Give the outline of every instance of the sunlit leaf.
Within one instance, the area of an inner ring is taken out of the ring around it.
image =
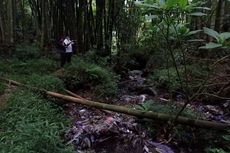
[[[203,49],[211,49],[218,48],[222,46],[222,44],[219,44],[211,42],[207,44],[204,46],[198,48]]]
[[[210,8],[206,7],[194,7],[194,9],[209,10],[212,10]]]
[[[151,16],[146,16],[145,19],[147,20],[158,19],[158,15],[149,15]]]
[[[203,30],[195,30],[193,31],[189,31],[187,34],[188,36],[196,34],[202,31]]]
[[[225,33],[221,33],[220,36],[221,37],[225,39],[223,40],[226,40],[230,38],[230,32],[223,32]]]
[[[223,138],[224,140],[229,141],[230,141],[230,135],[224,135]]]
[[[202,12],[192,12],[194,13],[190,13],[189,15],[194,16],[204,16],[208,15]]]
[[[184,27],[180,27],[178,30],[178,32],[182,35],[188,35],[186,34],[190,31],[189,30],[187,27],[183,26]]]
[[[204,40],[202,39],[192,39],[188,40],[188,42],[204,42]]]
[[[139,4],[146,7],[157,9],[160,9],[159,5],[155,3],[153,4]]]
[[[189,1],[185,0],[179,0],[179,5],[181,8],[185,8],[187,6],[187,2]]]
[[[176,4],[177,6],[178,1],[176,0],[167,0],[166,3],[166,8],[171,8],[175,6]]]

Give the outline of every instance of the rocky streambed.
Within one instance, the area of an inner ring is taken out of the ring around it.
[[[191,152],[195,151],[188,147],[180,146],[182,143],[172,142],[168,144],[148,134],[143,124],[138,118],[105,110],[101,110],[81,105],[68,103],[63,106],[72,123],[69,129],[66,133],[64,137],[66,144],[73,145],[77,152],[108,153],[128,153],[126,152],[135,153],[170,153],[177,152],[181,153],[186,152]],[[123,106],[132,107],[137,104],[141,104],[147,100],[155,100],[162,104],[166,104],[169,101],[165,95],[156,90],[154,86],[145,86],[145,77],[142,77],[142,72],[138,70],[130,71],[126,79],[119,82],[119,91],[117,99],[113,100],[114,104]],[[223,106],[224,107],[210,105],[190,104],[187,107],[192,110],[201,113],[202,119],[214,120],[219,122],[230,123],[228,112],[222,110],[226,108],[230,107],[230,102],[226,101]],[[181,106],[184,104],[182,95],[178,94],[174,104]],[[176,145],[176,149],[174,149]]]

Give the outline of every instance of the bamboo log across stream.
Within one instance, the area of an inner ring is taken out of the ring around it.
[[[65,95],[58,93],[41,89],[27,85],[17,82],[16,81],[3,78],[0,79],[8,82],[13,85],[20,86],[33,89],[36,90],[41,91],[50,96],[61,99],[71,102],[75,103],[79,103],[85,105],[92,106],[101,109],[108,110],[121,113],[130,115],[142,118],[146,118],[155,120],[164,121],[172,121],[174,120],[176,116],[175,115],[171,115],[160,113],[153,112],[149,111],[142,111],[129,108],[122,106],[115,105],[98,102],[93,101],[76,97]],[[204,128],[207,128],[219,130],[224,130],[230,128],[230,124],[227,124],[210,121],[196,119],[192,119],[184,117],[179,116],[176,121],[176,123],[192,126]]]

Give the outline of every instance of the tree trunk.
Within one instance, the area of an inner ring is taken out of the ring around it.
[[[220,31],[222,27],[223,23],[224,16],[225,4],[225,0],[219,0],[217,9],[216,14],[215,29],[215,30]]]
[[[107,24],[106,29],[107,27],[107,32],[105,34],[105,49],[107,53],[108,51],[108,55],[111,55],[112,38],[112,34],[114,25],[114,0],[109,0],[108,7],[108,11]]]
[[[9,44],[13,44],[14,40],[14,27],[13,22],[14,24],[13,18],[14,20],[13,13],[13,0],[8,0],[7,5],[7,28],[8,26],[7,31],[7,43]]]
[[[104,13],[103,15],[104,9],[103,11],[104,5],[104,0],[96,0],[96,30],[95,28],[96,32],[96,36],[97,46],[97,50],[100,51],[103,49],[103,23],[102,25],[103,21],[103,19]]]

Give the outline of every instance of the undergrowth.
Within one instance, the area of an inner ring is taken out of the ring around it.
[[[201,80],[206,79],[206,78],[208,74],[207,68],[194,64],[192,65],[188,65],[186,66],[186,70],[185,72],[185,67],[182,65],[178,66],[178,71],[180,76],[180,80],[178,77],[176,69],[174,67],[159,69],[157,69],[147,77],[147,81],[149,84],[153,84],[157,86],[158,87],[163,87],[172,91],[182,91],[182,89],[181,87],[186,87],[186,84],[188,84],[190,89],[190,92],[196,91],[199,85]],[[187,80],[186,78],[187,76]]]
[[[6,87],[4,84],[0,83],[0,95],[2,95],[3,94]]]
[[[22,61],[15,58],[13,59],[0,59],[0,73],[1,71],[2,75],[15,74],[29,75],[33,73],[40,74],[47,74],[51,73],[57,69],[58,68],[58,64],[54,61],[46,58],[42,59],[30,59]]]
[[[103,67],[90,63],[78,58],[74,58],[73,61],[72,65],[66,66],[63,72],[59,74],[56,74],[62,79],[63,79],[68,89],[75,90],[75,91],[81,89],[87,88],[87,89],[92,91],[97,97],[114,97],[117,91],[117,86],[118,76],[117,76],[111,71]]]
[[[4,110],[0,109],[1,114],[0,119],[0,152],[3,153],[73,153],[72,149],[66,146],[62,143],[61,136],[64,133],[65,129],[64,127],[68,122],[62,111],[56,105],[52,104],[40,95],[36,93],[32,92],[28,90],[19,89],[12,95],[7,99],[7,106]]]
[[[171,103],[169,104],[161,104],[157,102],[155,102],[151,100],[149,101],[147,101],[143,103],[136,105],[135,108],[139,110],[146,111],[151,111],[155,112],[168,114],[171,115],[175,115],[179,112],[182,107],[183,106],[178,106]],[[196,119],[197,118],[201,118],[201,114],[197,112],[193,111],[190,109],[186,109],[183,111],[181,116],[183,116]]]
[[[51,91],[55,91],[59,92],[63,91],[64,87],[64,84],[62,80],[55,76],[51,75],[42,75],[42,76],[38,74],[33,74],[29,75],[11,75],[10,78],[19,82],[22,83],[35,87]]]
[[[37,58],[41,56],[41,49],[37,46],[39,45],[33,44],[27,44],[23,43],[25,44],[17,44],[15,48],[14,55],[14,57],[20,60],[25,60],[33,58]]]

